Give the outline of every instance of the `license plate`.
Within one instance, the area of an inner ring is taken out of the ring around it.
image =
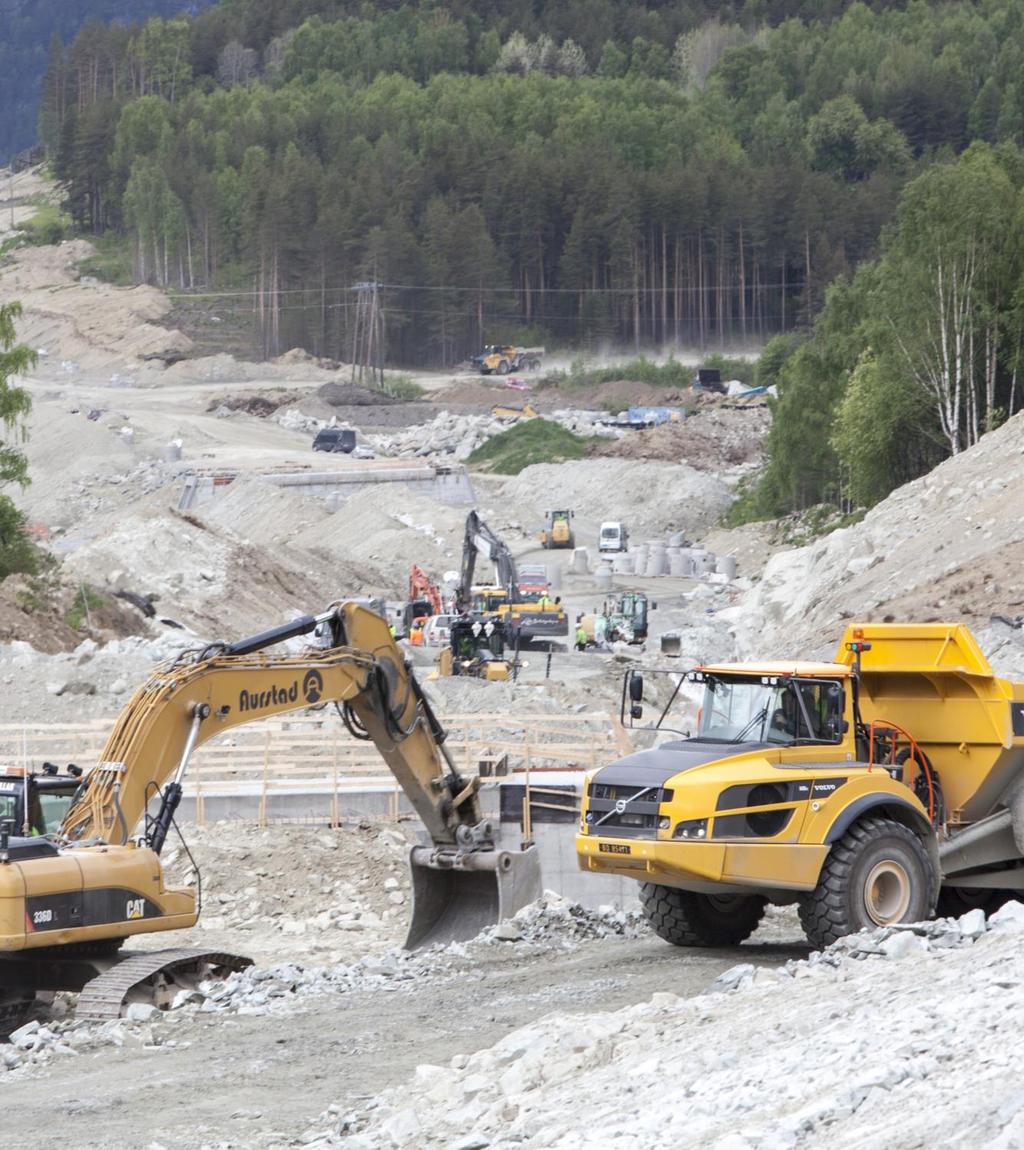
[[[629,845],[613,843],[598,843],[599,852],[605,853],[625,855],[631,854],[631,848]]]

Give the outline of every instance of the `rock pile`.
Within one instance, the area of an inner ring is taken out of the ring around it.
[[[36,1018],[13,1032],[6,1044],[0,1045],[0,1064],[8,1071],[38,1068],[57,1058],[113,1045],[174,1045],[175,1028],[199,1015],[228,1014],[259,1016],[283,1013],[308,1003],[312,997],[385,989],[420,980],[440,981],[459,976],[481,951],[495,948],[569,950],[591,939],[639,937],[648,930],[638,914],[610,908],[591,911],[547,891],[542,898],[505,923],[489,928],[474,940],[412,953],[394,946],[379,954],[365,954],[355,962],[336,961],[331,965],[313,965],[293,961],[252,967],[221,980],[182,981],[167,1013],[140,1002],[128,1007],[125,1018],[100,1025],[74,1021],[68,997],[60,995],[44,1020]],[[344,929],[343,920],[358,921],[359,916],[347,911],[328,922],[314,918],[309,925],[316,930]],[[386,900],[403,893],[397,880],[381,883],[379,893]]]
[[[102,646],[87,638],[72,651],[44,656],[27,642],[15,641],[0,645],[0,680],[5,700],[4,715],[7,722],[40,722],[39,699],[48,695],[48,719],[71,722],[79,717],[94,719],[113,714],[158,664],[201,642],[196,636],[185,630],[169,629],[154,637],[130,636],[114,640]]]
[[[444,455],[461,462],[491,438],[507,430],[520,421],[512,418],[499,418],[489,414],[475,415],[442,411],[430,422],[388,434],[370,435],[369,440],[381,454],[403,458]],[[557,423],[580,436],[604,436],[612,438],[622,434],[601,425],[598,421],[605,413],[566,409],[543,414],[543,418]]]
[[[717,1150],[785,1150],[824,1143],[842,1149],[908,1146],[1019,1146],[1024,1135],[1024,1102],[1017,1084],[1021,1062],[1020,1019],[1024,1006],[1020,944],[1024,928],[1024,905],[1009,903],[987,920],[980,910],[954,920],[868,931],[779,969],[735,966],[701,996],[685,1000],[668,991],[616,1013],[554,1015],[511,1033],[493,1047],[468,1056],[458,1053],[444,1066],[420,1065],[413,1080],[355,1112],[326,1111],[305,1143],[316,1148],[467,1150],[566,1150],[580,1146],[581,1130],[608,1149],[713,1147]]]

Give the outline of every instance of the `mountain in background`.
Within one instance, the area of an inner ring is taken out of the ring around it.
[[[141,21],[153,16],[171,16],[184,12],[195,12],[209,4],[212,0],[0,0],[0,163],[36,143],[41,80],[46,70],[51,42],[56,34],[67,44],[90,20],[127,23]]]

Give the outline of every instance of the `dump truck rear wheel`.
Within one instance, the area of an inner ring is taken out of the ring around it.
[[[800,898],[799,909],[801,923],[812,946],[822,949],[844,936],[865,929],[892,923],[922,921],[931,916],[937,895],[937,880],[933,864],[920,838],[906,826],[886,818],[865,818],[855,823],[832,848],[823,865],[816,890]]]
[[[982,909],[987,915],[993,913],[1012,898],[1019,897],[1016,891],[962,888],[945,886],[940,890],[935,911],[936,917],[959,917],[970,910],[978,908]]]
[[[508,374],[510,367],[508,361],[503,359],[498,363],[497,368],[498,374],[503,375]]]
[[[712,896],[644,882],[639,890],[643,914],[659,937],[677,946],[704,947],[735,945],[745,940],[756,930],[764,913],[766,901],[761,897],[732,895]]]

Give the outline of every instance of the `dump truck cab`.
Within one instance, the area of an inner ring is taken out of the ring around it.
[[[867,625],[849,629],[833,663],[706,664],[679,677],[678,695],[685,685],[703,690],[695,731],[601,768],[588,779],[576,847],[582,869],[637,878],[645,911],[656,931],[670,941],[688,945],[739,942],[754,930],[767,903],[797,902],[811,943],[823,946],[853,929],[930,917],[940,896],[959,909],[1024,888],[1024,862],[1013,838],[1013,809],[1024,780],[1024,686],[996,678],[965,627],[942,625]],[[644,684],[634,676],[624,690],[633,720],[642,717]]]

